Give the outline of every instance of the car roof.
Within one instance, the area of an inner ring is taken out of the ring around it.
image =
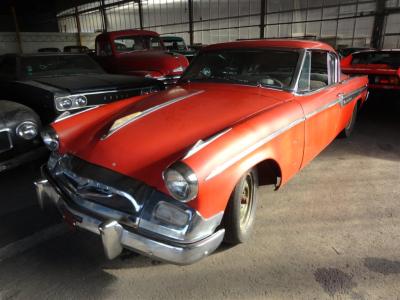
[[[352,53],[352,55],[360,53],[369,53],[386,52],[400,52],[400,49],[365,49],[367,50],[363,50]]]
[[[108,36],[114,39],[115,38],[125,36],[140,36],[144,35],[151,36],[159,36],[159,34],[157,32],[145,30],[121,30],[119,31],[115,31],[103,33],[97,36],[97,38],[103,36]]]
[[[325,43],[317,41],[301,40],[277,39],[261,39],[259,40],[250,40],[221,43],[207,46],[202,49],[202,51],[215,50],[225,49],[244,48],[270,48],[268,47],[277,48],[303,49],[313,49],[329,51],[336,52],[331,46]]]
[[[171,42],[178,41],[182,41],[183,39],[184,38],[173,36],[163,36],[160,38],[164,41]]]

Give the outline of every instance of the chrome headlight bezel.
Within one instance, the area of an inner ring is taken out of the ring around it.
[[[34,122],[30,121],[25,121],[21,123],[16,127],[16,135],[26,140],[31,140],[35,139],[38,135],[39,133],[39,129],[38,125]]]
[[[82,108],[86,106],[87,106],[88,100],[87,102],[87,98],[85,95],[77,94],[79,95],[74,95],[55,97],[54,100],[56,109],[61,112],[66,111]]]
[[[171,196],[175,199],[182,202],[187,202],[192,200],[197,197],[198,193],[198,179],[196,175],[192,169],[184,163],[180,161],[173,164],[166,169],[162,174],[165,185]],[[179,188],[181,190],[179,193]]]
[[[50,126],[48,126],[41,131],[41,135],[43,142],[50,151],[55,151],[59,149],[59,139],[58,135],[54,129]]]

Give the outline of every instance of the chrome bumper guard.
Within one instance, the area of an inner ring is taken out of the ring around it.
[[[217,249],[224,237],[225,229],[220,229],[208,237],[195,243],[187,244],[171,244],[151,239],[127,230],[120,224],[116,221],[112,220],[105,222],[85,214],[69,206],[59,193],[46,178],[35,183],[39,203],[42,208],[50,204],[55,204],[65,220],[70,224],[101,236],[105,254],[108,259],[113,259],[120,255],[123,249],[126,248],[152,258],[171,263],[181,265],[185,265],[193,263],[203,258]]]

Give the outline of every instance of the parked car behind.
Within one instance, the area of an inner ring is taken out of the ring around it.
[[[197,51],[193,49],[189,49],[186,44],[183,38],[174,36],[162,36],[161,39],[162,40],[165,47],[169,52],[178,53],[183,55],[188,59],[189,63],[193,58],[196,55]]]
[[[52,47],[54,48],[50,47],[48,48],[42,48],[38,49],[39,54],[40,53],[44,52],[57,53],[62,51],[58,48]]]
[[[58,118],[64,117],[94,107],[138,95],[152,93],[164,88],[163,84],[156,80],[140,77],[106,74],[98,64],[85,54],[58,54],[45,53],[41,54],[26,54],[22,55],[10,54],[0,56],[0,100],[8,100],[1,103],[7,108],[1,108],[3,112],[7,111],[6,118],[7,122],[0,122],[0,132],[12,132],[8,136],[13,145],[19,145],[20,136],[16,132],[14,127],[8,124],[19,124],[28,121],[34,123],[36,136],[40,129],[41,124],[46,125]],[[22,150],[17,152],[13,150],[8,153],[3,152],[0,164],[3,156],[11,157],[15,154],[21,154]],[[34,140],[34,136],[30,139],[26,139],[26,144]],[[18,104],[12,105],[10,101]]]
[[[102,33],[96,37],[96,59],[105,70],[110,73],[142,76],[156,79],[168,84],[174,83],[178,80],[190,62],[181,54],[173,53],[168,52],[158,34],[152,31],[138,30],[124,30],[120,31]]]
[[[368,75],[369,81],[369,86],[370,91],[377,92],[386,91],[400,93],[400,50],[370,50],[364,51],[356,52],[342,59],[341,64],[343,72],[349,75]]]
[[[64,52],[69,53],[89,53],[90,51],[90,49],[88,47],[84,46],[79,46],[73,45],[71,46],[65,46],[63,49]]]
[[[341,59],[355,52],[357,52],[367,50],[372,50],[374,49],[363,47],[347,47],[339,49],[338,48],[338,53]]]
[[[114,258],[125,248],[162,260],[178,264],[192,263],[213,252],[223,240],[232,244],[244,242],[249,238],[255,217],[258,185],[272,184],[278,189],[304,167],[339,135],[349,137],[354,127],[358,108],[365,102],[367,78],[341,76],[338,54],[329,46],[320,42],[279,40],[258,40],[213,45],[203,49],[184,74],[176,87],[144,98],[136,97],[106,106],[54,123],[42,133],[48,147],[54,151],[47,165],[43,167],[43,178],[36,183],[41,206],[52,203],[57,206],[67,222],[101,236],[107,258]]]

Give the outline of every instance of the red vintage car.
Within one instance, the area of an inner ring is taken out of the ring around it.
[[[35,183],[42,207],[55,202],[67,222],[101,236],[107,258],[114,258],[125,248],[162,260],[177,264],[192,263],[213,252],[223,241],[234,244],[243,242],[249,237],[255,216],[258,186],[271,184],[279,188],[304,167],[339,135],[349,136],[354,126],[358,109],[366,99],[367,78],[341,76],[338,54],[329,46],[321,42],[277,40],[260,40],[233,42],[205,47],[184,74],[177,86],[154,95],[137,97],[115,103],[56,122],[42,133],[43,140],[53,152],[48,164],[43,167],[43,179]]]
[[[343,72],[350,75],[368,75],[369,81],[368,87],[372,90],[377,90],[375,91],[383,90],[400,91],[400,50],[370,50],[366,51],[362,51],[354,53],[342,59],[341,64]]]
[[[108,73],[135,75],[149,77],[161,80],[168,84],[175,83],[179,78],[187,67],[189,63],[185,56],[175,53],[168,52],[158,34],[152,31],[138,30],[125,30],[119,31],[102,33],[96,37],[96,59]]]

